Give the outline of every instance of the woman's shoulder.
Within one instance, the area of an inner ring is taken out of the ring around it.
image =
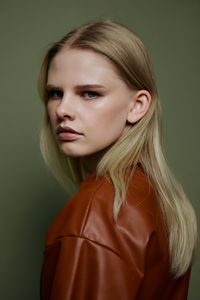
[[[99,243],[117,251],[120,247],[122,251],[126,244],[132,245],[137,243],[141,246],[140,250],[146,248],[151,239],[156,239],[163,249],[167,249],[167,240],[166,229],[160,203],[154,188],[150,180],[141,168],[137,168],[130,180],[124,205],[120,208],[116,223],[113,214],[113,207],[115,194],[113,186],[109,180],[105,178],[102,178],[96,182],[92,195],[90,195],[89,181],[85,190],[86,202],[88,202],[88,209],[81,232],[81,235],[91,240],[97,241]],[[86,191],[88,187],[88,193]]]
[[[158,200],[151,184],[141,168],[137,168],[134,173],[133,177],[130,181],[125,204],[120,210],[116,223],[113,217],[114,189],[111,183],[106,177],[96,178],[96,174],[94,173],[81,183],[79,192],[68,201],[55,220],[48,233],[47,244],[53,243],[56,239],[69,236],[86,238],[97,243],[116,250],[126,241],[131,243],[135,240],[140,240],[140,244],[145,245],[151,237],[157,230],[159,232],[164,230],[163,222]],[[163,232],[159,235],[163,236]]]

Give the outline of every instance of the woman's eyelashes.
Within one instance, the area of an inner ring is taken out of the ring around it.
[[[89,99],[95,99],[101,96],[101,94],[95,91],[91,90],[92,91],[85,91],[81,92],[81,96],[84,98]]]
[[[83,90],[85,91],[80,91],[75,94],[74,96],[78,95],[78,96],[87,100],[87,99],[91,100],[92,99],[96,99],[101,96],[102,96],[99,92],[92,90]],[[64,95],[64,93],[63,91],[58,89],[53,89],[53,88],[51,89],[47,89],[47,94],[48,100],[55,100],[62,99]]]
[[[64,94],[63,91],[56,89],[48,89],[47,92],[48,97],[49,101],[51,99],[62,99]]]

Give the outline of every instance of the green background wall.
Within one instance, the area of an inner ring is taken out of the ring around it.
[[[200,176],[199,155],[200,151],[199,134],[199,122],[200,106],[199,95],[200,81],[200,1],[172,1],[124,0],[78,1],[74,0],[56,1],[8,1],[0,1],[0,38],[1,42],[0,69],[1,136],[0,175],[1,224],[0,265],[0,299],[5,300],[17,299],[24,300],[34,300],[39,299],[39,280],[45,234],[52,220],[67,199],[65,194],[55,181],[44,165],[40,155],[38,143],[39,128],[42,112],[36,86],[38,72],[42,57],[49,44],[62,36],[70,29],[89,20],[101,17],[111,17],[133,28],[143,40],[149,50],[154,63],[155,71],[163,105],[164,117],[164,133],[166,149],[169,162],[175,173],[182,182],[194,206],[199,217]],[[190,288],[189,299],[194,300],[200,299],[199,279],[200,275],[200,264],[198,259],[193,269]]]

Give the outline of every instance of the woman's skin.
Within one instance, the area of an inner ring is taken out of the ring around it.
[[[132,124],[136,122],[144,116],[148,109],[151,101],[151,97],[148,91],[144,90],[136,91],[130,89],[117,73],[114,67],[106,57],[91,50],[63,48],[55,57],[51,63],[48,74],[47,83],[48,100],[47,109],[52,129],[61,150],[68,156],[84,158],[85,166],[89,163],[91,171],[95,168],[98,161],[106,150],[110,146],[121,136],[128,123]],[[76,133],[72,132],[69,128],[74,129]]]

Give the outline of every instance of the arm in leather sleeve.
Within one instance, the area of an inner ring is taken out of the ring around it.
[[[88,299],[101,300],[110,300],[115,299],[122,300],[135,299],[138,290],[141,282],[142,274],[136,271],[135,273],[131,270],[126,262],[117,254],[110,249],[97,243],[81,237],[64,237],[46,249],[42,275],[41,280],[41,299],[47,300],[84,300]]]

